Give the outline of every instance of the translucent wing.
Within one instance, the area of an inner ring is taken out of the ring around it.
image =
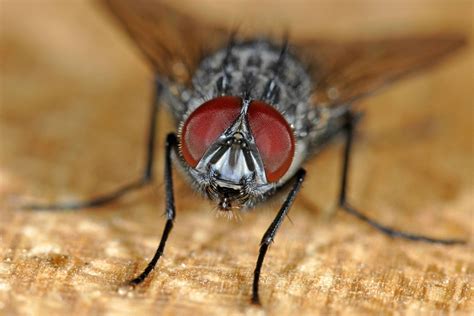
[[[99,0],[113,15],[126,30],[132,39],[138,46],[151,64],[156,72],[176,82],[184,83],[188,82],[205,50],[210,50],[225,45],[229,38],[229,33],[226,29],[211,25],[190,16],[181,13],[158,0]]]
[[[371,94],[390,83],[418,70],[428,67],[463,45],[465,41],[463,37],[458,35],[440,35],[426,37],[396,38],[367,41],[339,42],[319,40],[308,40],[290,41],[296,52],[310,65],[315,85],[314,96],[315,104],[324,105],[334,105],[351,103]],[[230,38],[228,28],[210,25],[208,21],[199,20],[190,14],[181,13],[158,0],[100,0],[119,21],[150,62],[156,72],[177,82],[188,83],[205,50],[211,50],[225,46]]]
[[[329,105],[348,104],[374,93],[385,86],[407,75],[434,64],[450,53],[461,47],[465,44],[464,37],[455,34],[426,37],[397,38],[369,41],[359,41],[338,43],[329,41],[309,41],[295,44],[296,48],[311,65],[311,70],[315,84],[314,98],[316,104]]]

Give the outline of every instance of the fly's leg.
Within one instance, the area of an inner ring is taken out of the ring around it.
[[[419,241],[449,245],[456,244],[462,244],[466,241],[459,239],[440,239],[397,230],[379,223],[360,212],[349,204],[347,200],[348,175],[351,150],[356,122],[354,114],[348,112],[348,118],[347,123],[344,127],[346,134],[346,141],[344,151],[341,185],[339,201],[339,206],[345,211],[363,221],[383,233],[391,237],[396,237],[415,241]]]
[[[289,193],[281,208],[273,221],[263,236],[262,241],[261,239],[259,254],[254,272],[254,275],[252,291],[252,296],[251,300],[253,304],[260,305],[259,292],[259,282],[262,265],[267,251],[270,244],[272,243],[275,236],[285,217],[289,211],[291,206],[295,199],[297,194],[300,190],[306,174],[306,171],[303,169],[299,169],[293,177],[294,184]]]
[[[153,257],[144,270],[140,275],[129,282],[130,285],[134,286],[143,282],[149,274],[155,267],[159,259],[163,254],[166,242],[169,234],[172,229],[175,216],[175,210],[173,186],[172,173],[172,167],[171,156],[172,150],[177,150],[177,139],[175,134],[168,134],[166,142],[165,157],[165,171],[166,209],[166,222],[159,245]]]
[[[137,180],[126,184],[109,193],[84,201],[76,201],[51,204],[30,204],[22,206],[21,209],[34,210],[73,210],[85,208],[98,207],[118,199],[125,195],[127,193],[140,188],[150,183],[153,178],[153,172],[154,150],[155,138],[157,115],[161,94],[164,88],[164,84],[157,77],[156,84],[156,91],[151,106],[150,121],[148,129],[148,138],[146,146],[146,156],[145,165],[142,176]]]

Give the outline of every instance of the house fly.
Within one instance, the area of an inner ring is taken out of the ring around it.
[[[252,303],[259,304],[259,279],[265,255],[304,182],[306,172],[302,165],[338,136],[345,136],[340,194],[338,203],[341,209],[365,222],[388,236],[447,245],[463,243],[460,239],[439,239],[397,230],[384,225],[368,217],[351,205],[347,198],[348,171],[354,131],[360,117],[353,109],[352,105],[394,81],[437,62],[464,45],[464,37],[453,34],[419,37],[395,38],[369,41],[337,42],[313,39],[293,41],[287,39],[277,40],[267,37],[232,33],[184,14],[156,0],[101,0],[140,49],[153,69],[156,80],[155,98],[151,105],[145,166],[142,177],[112,192],[87,201],[48,205],[29,205],[29,209],[77,209],[103,205],[151,182],[153,178],[153,168],[156,120],[159,103],[166,104],[175,119],[177,132],[167,135],[165,149],[165,204],[166,222],[159,245],[154,256],[141,274],[129,282],[133,287],[143,282],[155,267],[163,252],[175,219],[172,165],[174,161],[196,190],[217,205],[219,212],[230,213],[251,209],[281,191],[287,192],[286,199],[262,238],[253,278]]]

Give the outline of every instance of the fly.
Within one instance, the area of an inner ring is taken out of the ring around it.
[[[447,245],[464,243],[458,239],[439,239],[401,231],[386,226],[368,217],[351,205],[347,199],[348,171],[354,131],[361,114],[354,111],[351,105],[390,83],[410,73],[430,65],[464,45],[463,37],[455,35],[341,43],[311,39],[304,41],[278,41],[268,38],[233,35],[173,10],[157,0],[102,0],[146,56],[156,75],[155,98],[151,105],[146,161],[142,177],[110,193],[88,201],[49,205],[28,205],[29,209],[76,209],[99,206],[119,198],[129,192],[152,182],[156,121],[159,103],[166,104],[176,120],[177,132],[167,135],[165,149],[165,163],[166,223],[157,251],[142,273],[128,283],[135,286],[144,281],[155,267],[163,252],[175,219],[172,165],[174,160],[196,190],[209,199],[224,213],[249,210],[281,191],[287,192],[286,199],[262,238],[253,280],[252,303],[259,304],[259,278],[266,253],[303,184],[306,174],[303,164],[339,136],[345,136],[345,144],[340,194],[338,203],[341,209],[365,222],[388,236]],[[209,51],[202,55],[203,45]]]

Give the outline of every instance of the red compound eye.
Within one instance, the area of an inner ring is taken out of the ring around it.
[[[276,109],[264,102],[260,101],[253,101],[249,108],[248,117],[250,126],[265,169],[267,180],[270,182],[276,182],[284,175],[289,168],[293,159],[295,147],[294,135],[290,127],[282,115]]]
[[[270,105],[261,101],[252,101],[248,113],[248,119],[259,153],[264,165],[266,175],[268,182],[276,182],[284,175],[289,168],[293,159],[295,143],[292,130],[282,115]],[[188,118],[183,126],[181,134],[181,148],[183,157],[190,166],[195,167],[208,149],[221,134],[233,123],[240,113],[242,105],[240,97],[222,96],[206,102],[195,110]]]
[[[237,97],[227,96],[218,97],[206,102],[199,107],[189,116],[184,125],[181,134],[182,153],[185,160],[190,166],[195,167],[209,147],[231,124],[239,115],[241,108],[241,99]]]

